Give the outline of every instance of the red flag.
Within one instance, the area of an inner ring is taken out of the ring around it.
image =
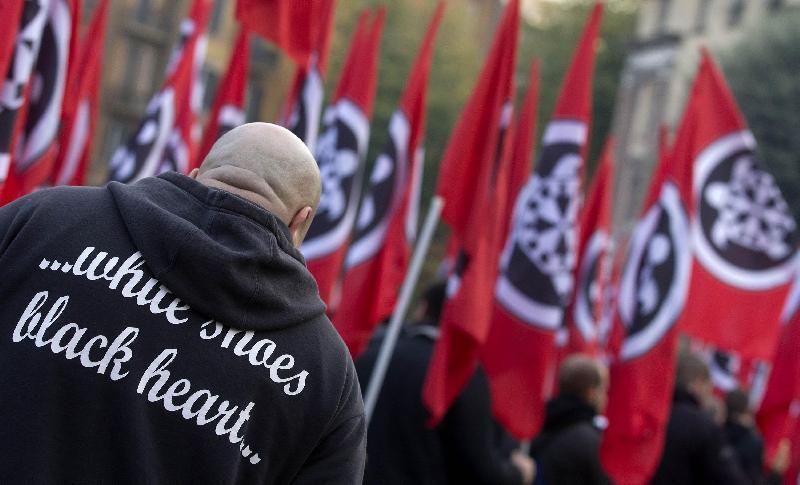
[[[539,429],[543,415],[543,402],[551,381],[555,360],[554,337],[563,320],[563,309],[571,292],[576,249],[578,208],[581,194],[581,181],[590,120],[592,75],[596,40],[602,15],[602,4],[598,3],[592,10],[569,69],[552,119],[545,130],[539,159],[529,180],[516,199],[513,218],[500,261],[500,272],[496,283],[492,325],[483,360],[492,388],[494,414],[501,424],[519,439],[531,438]]]
[[[174,50],[168,69],[168,73],[175,69],[183,56],[190,55],[193,59],[190,84],[190,94],[184,105],[178,106],[176,123],[170,134],[165,148],[160,172],[171,170],[186,174],[193,168],[200,147],[202,132],[202,126],[200,119],[205,88],[205,82],[202,75],[202,71],[207,49],[207,36],[206,29],[211,10],[211,3],[207,0],[194,0],[188,16],[181,23],[181,40]],[[192,52],[183,52],[188,45]]]
[[[323,8],[319,18],[319,27],[315,44],[315,49],[306,65],[298,65],[290,93],[286,100],[280,123],[285,126],[306,143],[309,148],[313,152],[316,146],[321,111],[324,94],[324,77],[327,65],[327,60],[334,17],[336,0],[322,0]]]
[[[366,17],[362,15],[338,84],[332,103],[325,112],[323,132],[316,150],[316,156],[322,179],[322,192],[319,207],[301,248],[309,269],[316,279],[322,299],[332,308],[332,293],[341,269],[347,246],[347,242],[354,224],[362,183],[363,167],[369,135],[369,122],[371,118],[375,92],[377,63],[381,33],[385,15],[385,8],[380,8],[369,30],[364,28]]]
[[[532,161],[535,145],[536,119],[538,110],[539,82],[539,59],[534,59],[531,64],[528,79],[528,83],[521,111],[517,120],[514,135],[513,149],[509,180],[510,185],[505,204],[506,211],[502,217],[500,234],[507,235],[513,215],[514,204],[520,191],[531,173],[532,167]],[[504,241],[500,237],[500,251]]]
[[[336,311],[333,322],[355,359],[364,349],[376,325],[391,314],[411,255],[411,250],[416,231],[418,202],[423,161],[423,143],[427,82],[431,64],[436,33],[444,12],[445,3],[439,2],[407,82],[400,104],[389,122],[389,140],[383,152],[376,161],[369,182],[368,191],[360,207],[351,244],[346,257],[341,302]]]
[[[570,334],[568,346],[569,352],[579,352],[595,354],[601,352],[601,324],[604,301],[603,297],[609,283],[610,273],[609,253],[611,241],[611,225],[613,194],[613,139],[609,139],[606,143],[601,160],[591,184],[586,202],[581,211],[578,251],[578,262],[576,266],[575,287],[571,303],[565,315],[567,328]]]
[[[243,27],[273,42],[299,65],[306,65],[316,46],[320,24],[319,19],[325,15],[326,2],[318,0],[237,0],[236,11],[236,16]]]
[[[70,82],[65,100],[63,124],[59,138],[59,148],[54,167],[52,181],[52,185],[83,185],[86,171],[88,167],[91,147],[99,103],[100,83],[108,5],[108,0],[102,0],[96,8],[94,15],[80,43],[79,56],[73,67],[75,74],[70,73]]]
[[[0,73],[6,73],[16,44],[17,29],[25,0],[0,0],[0,18],[5,19],[3,28],[0,32]]]
[[[248,31],[242,27],[238,35],[225,76],[219,86],[207,125],[203,135],[201,147],[193,165],[189,167],[189,172],[200,165],[217,139],[228,131],[244,123],[245,119],[244,107],[249,63],[250,39]]]
[[[687,115],[683,145],[676,143],[674,157],[694,162],[694,194],[692,202],[692,240],[695,257],[686,316],[681,323],[682,329],[695,338],[738,353],[743,357],[771,358],[778,337],[781,306],[789,289],[797,252],[797,226],[773,177],[755,155],[756,144],[723,78],[707,51],[703,49],[698,78],[698,96]]]
[[[519,25],[519,1],[512,0],[507,5],[497,30],[491,50],[481,72],[480,78],[451,136],[439,176],[438,193],[446,199],[443,217],[450,225],[460,247],[455,267],[447,282],[447,298],[440,322],[441,334],[435,346],[423,388],[423,402],[430,414],[429,426],[439,422],[475,370],[479,353],[489,331],[491,308],[485,303],[490,297],[496,272],[498,237],[504,214],[512,148],[509,126],[512,118],[512,100],[514,92],[514,73]],[[467,195],[452,191],[447,182],[449,176],[452,184],[462,186],[465,178],[472,178],[473,191]],[[469,207],[468,213],[448,209],[462,204]]]
[[[772,458],[780,442],[786,439],[791,439],[794,428],[798,425],[798,414],[800,414],[800,361],[797,357],[797,351],[800,347],[800,278],[797,278],[783,308],[781,336],[776,350],[764,395],[757,414],[757,421],[766,445],[765,456]]]
[[[195,0],[189,16],[182,26],[182,39],[174,51],[168,70],[168,76],[161,88],[151,99],[146,109],[144,119],[125,145],[118,147],[110,160],[109,179],[128,183],[169,170],[187,171],[190,154],[189,142],[194,119],[192,99],[198,94],[197,75],[197,55],[203,53],[204,29],[210,10],[210,3],[206,0]]]
[[[25,93],[20,115],[15,122],[19,124],[15,129],[18,137],[11,148],[11,162],[0,198],[0,204],[5,204],[29,192],[46,181],[51,175],[57,150],[57,142],[69,71],[70,62],[75,62],[77,54],[77,29],[80,6],[78,0],[54,0],[38,7],[42,9],[35,16],[44,15],[44,23],[39,34],[40,39],[33,67],[26,84],[19,85]],[[25,51],[24,47],[15,53],[15,57]]]
[[[692,130],[686,129],[694,122],[689,115],[702,98],[704,80],[697,78],[694,84],[672,155],[660,161],[645,201],[643,213],[634,230],[629,243],[627,259],[620,283],[615,321],[625,332],[616,361],[610,366],[610,387],[607,414],[609,422],[601,447],[601,462],[614,483],[635,485],[647,483],[660,461],[673,392],[675,359],[677,350],[677,329],[675,324],[683,313],[692,269],[691,261],[687,209],[691,200],[692,160],[674,155],[692,140]]]

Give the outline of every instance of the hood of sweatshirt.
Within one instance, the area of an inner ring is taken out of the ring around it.
[[[155,278],[195,310],[222,323],[236,328],[259,331],[284,329],[324,315],[325,306],[319,296],[315,280],[306,268],[303,257],[293,245],[287,226],[270,212],[234,194],[204,185],[189,177],[170,172],[154,178],[147,178],[129,186],[112,182],[108,187],[131,238]]]

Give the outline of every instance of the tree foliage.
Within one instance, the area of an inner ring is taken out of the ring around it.
[[[800,28],[800,10],[783,12],[779,15],[765,17],[761,22],[754,25],[734,44],[719,51],[725,75],[758,143],[760,156],[777,181],[796,219],[800,221],[800,138],[797,133],[800,126],[800,84],[798,80],[798,67],[800,63]]]

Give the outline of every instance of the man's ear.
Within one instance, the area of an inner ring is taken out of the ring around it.
[[[295,247],[299,248],[304,238],[307,227],[306,222],[309,220],[312,210],[311,206],[306,206],[297,212],[289,223],[288,228],[292,237]]]
[[[190,178],[195,179],[196,179],[199,172],[199,168],[194,168],[188,175]]]

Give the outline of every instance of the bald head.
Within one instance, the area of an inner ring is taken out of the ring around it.
[[[559,393],[582,399],[592,405],[599,414],[603,411],[607,400],[608,380],[608,372],[606,366],[598,360],[587,355],[575,354],[564,360],[559,369],[558,377]]]
[[[319,170],[313,156],[304,143],[287,129],[270,123],[248,123],[233,129],[225,134],[215,143],[199,169],[191,174],[201,183],[237,194],[272,212],[288,226],[296,245],[300,244],[310,224],[319,201],[321,186]]]

